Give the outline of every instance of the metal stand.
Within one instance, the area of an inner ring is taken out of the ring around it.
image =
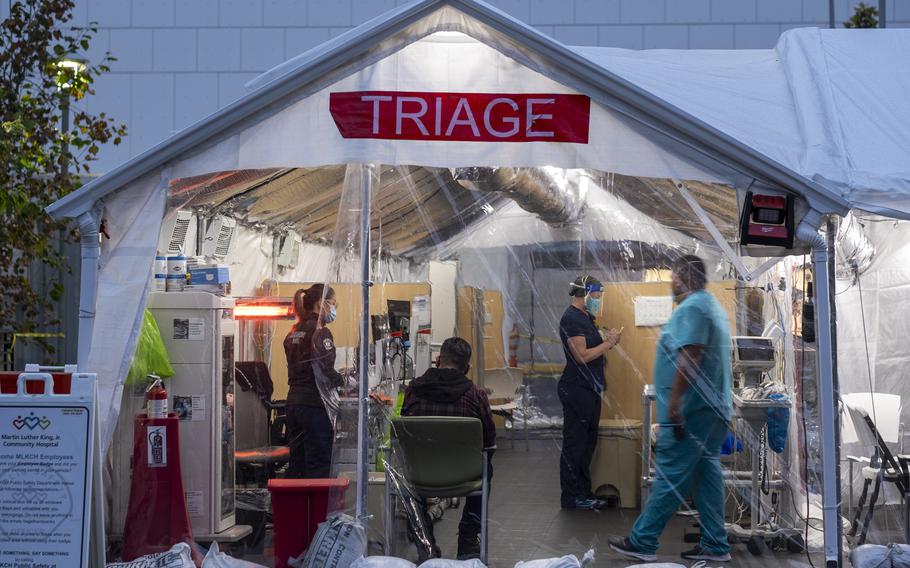
[[[750,515],[750,528],[731,523],[726,524],[729,539],[733,542],[745,542],[753,555],[760,555],[768,542],[777,541],[786,543],[787,550],[795,554],[804,551],[805,546],[800,530],[792,527],[782,527],[770,522],[763,522],[761,518],[760,465],[758,445],[753,443],[749,445],[752,452],[752,470],[724,470],[724,483],[727,488],[738,492],[749,491]],[[642,451],[641,508],[645,507],[656,473],[652,467],[650,436],[652,421],[652,403],[656,397],[654,385],[645,385],[642,395],[643,414],[642,427]],[[769,401],[740,401],[738,405],[734,405],[736,421],[749,425],[755,431],[760,431],[767,419],[767,408],[774,406],[790,406],[789,402]],[[768,487],[783,491],[790,490],[783,479],[775,479],[767,482]]]

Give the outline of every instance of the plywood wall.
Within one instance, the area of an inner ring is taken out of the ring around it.
[[[666,282],[649,283],[627,283],[605,284],[601,313],[598,319],[598,325],[609,328],[625,327],[620,344],[609,352],[606,373],[607,390],[604,397],[602,415],[606,418],[619,418],[642,419],[641,395],[644,385],[652,382],[653,366],[657,342],[661,327],[635,327],[633,299],[638,296],[667,296],[670,292],[670,284]],[[731,332],[735,329],[735,281],[709,283],[708,290],[717,298],[728,313]]]
[[[484,314],[477,305],[474,298],[478,290],[472,287],[462,287],[457,290],[457,316],[456,320],[458,335],[470,343],[476,354],[479,339],[476,332],[475,317],[483,318],[483,323],[484,369],[504,368],[506,364],[506,356],[504,352],[503,331],[504,309],[501,291],[482,290]],[[477,378],[476,368],[477,363],[475,358],[469,377],[476,382]]]
[[[361,286],[357,284],[339,284],[332,286],[336,293],[337,308],[337,320],[328,327],[332,331],[337,348],[353,348],[359,344],[359,323],[361,292]],[[370,307],[371,315],[388,313],[387,300],[403,300],[410,301],[417,296],[428,296],[432,293],[429,283],[394,283],[374,286],[370,293]],[[273,399],[280,400],[286,398],[288,387],[287,363],[283,347],[283,342],[294,321],[280,321],[274,326],[271,341],[271,373],[274,384]],[[310,287],[311,283],[279,283],[277,296],[292,298],[297,289]]]

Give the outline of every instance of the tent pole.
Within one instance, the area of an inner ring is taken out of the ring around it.
[[[361,244],[360,249],[361,263],[362,290],[359,353],[359,401],[358,424],[358,457],[356,519],[366,522],[368,515],[369,451],[369,368],[370,322],[370,290],[372,286],[371,275],[371,252],[370,225],[372,185],[375,165],[357,165],[360,171],[362,197],[361,212]]]
[[[79,315],[78,327],[77,368],[82,371],[87,364],[91,343],[94,323],[97,286],[98,262],[100,255],[100,245],[99,236],[100,224],[97,214],[91,211],[81,214],[78,219],[80,231],[81,259]]]
[[[836,232],[833,219],[829,217],[826,226],[826,236],[820,236],[816,229],[804,221],[798,229],[798,238],[812,244],[816,301],[819,407],[822,443],[822,485],[823,507],[824,547],[827,568],[839,568],[843,562],[841,546],[842,540],[840,470],[840,434],[838,406],[839,393],[836,361],[836,312],[831,288],[834,281],[834,240]]]

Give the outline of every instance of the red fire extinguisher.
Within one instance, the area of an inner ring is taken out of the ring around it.
[[[513,327],[509,335],[509,354],[508,361],[509,367],[513,368],[518,367],[518,360],[517,355],[520,336],[517,324],[513,324]]]
[[[146,405],[147,415],[149,419],[158,419],[167,417],[168,409],[167,397],[168,397],[167,391],[164,387],[160,377],[153,375],[149,375],[151,382],[146,391]]]

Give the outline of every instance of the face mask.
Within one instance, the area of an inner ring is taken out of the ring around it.
[[[585,301],[585,306],[587,310],[590,314],[595,315],[599,312],[601,305],[601,298],[596,298],[588,297]]]
[[[324,312],[323,316],[323,320],[325,324],[331,323],[336,320],[337,314],[336,307],[333,305],[329,307],[328,312]]]

